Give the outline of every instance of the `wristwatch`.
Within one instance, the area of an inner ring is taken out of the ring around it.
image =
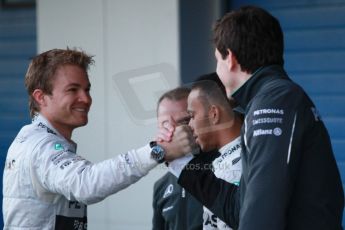
[[[158,145],[156,141],[152,141],[151,143],[150,141],[151,153],[151,158],[155,160],[159,163],[160,163],[164,162],[165,152],[165,150],[159,145]]]

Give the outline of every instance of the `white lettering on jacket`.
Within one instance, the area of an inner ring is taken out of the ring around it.
[[[284,114],[284,110],[282,109],[261,109],[259,110],[255,110],[253,114],[255,116],[261,115],[264,114],[278,114],[282,115]]]
[[[266,118],[262,118],[256,119],[252,121],[253,125],[268,123],[281,123],[279,124],[283,123],[283,119],[281,118],[275,118],[277,117],[273,118],[265,117]]]
[[[281,128],[277,127],[273,129],[260,129],[254,130],[253,135],[253,137],[264,135],[272,135],[272,134],[276,136],[278,136],[282,135],[283,132]]]

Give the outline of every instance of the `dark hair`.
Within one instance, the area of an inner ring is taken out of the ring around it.
[[[217,84],[217,85],[222,92],[226,97],[226,90],[225,86],[224,86],[216,72],[212,72],[214,73],[211,73],[199,76],[194,82],[194,84],[201,81],[212,81]],[[193,85],[192,86],[193,88]]]
[[[60,67],[67,64],[76,65],[80,67],[87,72],[90,64],[94,64],[93,58],[82,51],[67,48],[66,50],[60,49],[53,49],[40,54],[33,58],[30,64],[25,77],[25,86],[27,90],[29,96],[29,100],[30,116],[33,117],[40,110],[39,106],[31,94],[37,89],[41,89],[45,94],[51,94],[53,89],[52,81],[57,70]]]
[[[284,63],[283,57],[284,45],[283,33],[279,21],[269,13],[263,9],[253,6],[246,6],[228,13],[215,23],[213,30],[214,34],[214,42],[215,46],[222,56],[223,60],[228,54],[228,49],[233,53],[241,67],[242,71],[246,71],[250,73],[254,72],[260,67],[272,64],[283,65]]]
[[[172,101],[179,101],[183,99],[187,99],[189,94],[191,90],[190,88],[184,87],[178,87],[176,88],[171,90],[164,93],[159,99],[157,103],[157,110],[162,100],[167,99],[171,100]]]
[[[202,75],[192,84],[191,89],[192,90],[199,90],[199,94],[201,101],[202,99],[206,108],[208,106],[206,105],[216,104],[222,107],[227,110],[231,113],[232,108],[230,103],[227,97],[225,88],[221,81],[216,73],[212,73],[210,74]]]

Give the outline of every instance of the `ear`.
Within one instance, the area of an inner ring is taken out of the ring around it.
[[[226,50],[228,51],[227,61],[229,70],[232,71],[230,70],[235,70],[238,66],[239,65],[236,57],[230,49]]]
[[[32,94],[33,97],[36,102],[40,107],[41,109],[41,107],[46,105],[45,97],[45,93],[40,89],[35,89],[33,93]]]
[[[219,123],[220,121],[220,109],[219,107],[215,105],[211,105],[211,108],[209,110],[209,117],[212,124],[215,125]]]

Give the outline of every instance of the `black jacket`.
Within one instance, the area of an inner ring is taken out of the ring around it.
[[[289,79],[282,67],[278,66],[268,66],[257,71],[233,96],[245,113],[245,122],[241,130],[242,146],[242,157],[243,169],[241,183],[239,188],[216,178],[210,170],[198,171],[183,170],[179,178],[179,183],[219,217],[231,226],[243,230],[272,230],[305,230],[309,229],[318,230],[330,229],[335,230],[342,229],[341,224],[344,205],[344,194],[338,169],[334,157],[328,133],[314,105],[304,91]],[[196,158],[189,163],[192,164],[200,160]]]
[[[203,212],[203,208],[202,204],[197,201],[194,197],[187,192],[181,186],[177,184],[177,179],[172,173],[168,172],[161,178],[156,182],[154,186],[153,205],[153,211],[152,230],[202,230],[203,222],[202,216]]]

